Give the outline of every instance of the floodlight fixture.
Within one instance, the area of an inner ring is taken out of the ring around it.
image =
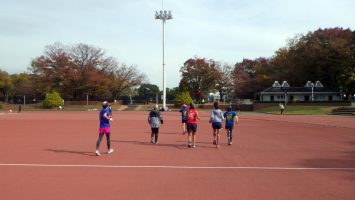
[[[171,19],[173,18],[172,15],[171,11],[161,10],[158,12],[157,10],[155,13],[155,19],[157,19],[162,20],[163,28],[163,109],[166,110],[166,73],[165,52],[165,27],[166,21]]]

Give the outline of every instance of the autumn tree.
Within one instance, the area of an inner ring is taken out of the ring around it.
[[[326,87],[337,90],[341,87],[348,94],[355,92],[355,41],[354,33],[347,29],[335,28],[329,29],[319,29],[304,35],[297,35],[293,38],[289,40],[287,46],[278,49],[270,59],[261,58],[253,60],[245,59],[241,62],[235,65],[234,74],[234,81],[236,88],[236,94],[243,98],[252,97],[257,92],[259,92],[268,87],[276,80],[281,81],[286,81],[292,86],[302,86],[308,81],[320,81]]]
[[[271,66],[269,64],[269,60],[265,58],[259,58],[254,60],[246,59],[239,63],[236,63],[234,68],[233,75],[235,90],[235,95],[239,98],[253,98],[256,92],[258,92],[270,86],[273,81],[272,74],[273,74]]]
[[[349,29],[335,28],[329,29],[319,29],[304,35],[298,35],[289,41],[287,47],[280,48],[272,59],[271,62],[272,66],[278,71],[278,77],[283,77],[293,85],[302,86],[308,81],[321,81],[324,86],[334,89],[338,89],[341,87],[348,92],[355,92],[355,88],[352,88],[350,83],[354,80],[355,69],[354,42],[354,32],[351,32]]]
[[[4,101],[8,103],[10,92],[13,87],[12,81],[11,77],[7,72],[0,70],[0,92],[4,97]]]
[[[19,73],[21,74],[17,74],[11,75],[12,83],[13,87],[10,92],[13,99],[15,97],[20,98],[21,96],[21,98],[25,95],[30,96],[34,96],[34,90],[33,85],[31,79],[31,75],[26,73]]]
[[[75,89],[74,94],[74,98],[79,99],[83,99],[83,97],[87,95],[92,96],[100,96],[107,92],[106,90],[102,90],[102,86],[105,85],[105,75],[108,69],[113,65],[115,65],[111,63],[112,59],[110,58],[105,58],[104,51],[100,48],[95,47],[85,44],[79,44],[71,47],[69,54],[74,72],[75,81],[74,81],[73,85]]]
[[[36,91],[40,91],[42,96],[52,90],[58,91],[65,99],[73,99],[77,100],[84,99],[88,95],[93,98],[110,97],[116,99],[133,87],[137,87],[146,79],[144,74],[140,73],[136,67],[123,65],[119,66],[115,58],[111,57],[106,57],[104,51],[100,48],[95,47],[85,44],[80,44],[69,46],[65,46],[59,43],[47,46],[44,55],[37,58],[32,61],[31,70],[33,75],[33,81]]]
[[[59,43],[54,43],[56,44],[46,46],[44,54],[32,60],[30,71],[33,73],[32,80],[34,85],[35,91],[37,95],[45,96],[45,94],[52,90],[55,90],[62,93],[64,97],[69,96],[73,94],[75,90],[76,74],[76,70],[74,66],[68,53],[68,48]]]
[[[219,64],[216,65],[217,72],[217,76],[215,89],[219,92],[221,101],[227,95],[232,95],[232,91],[234,90],[233,73],[233,67],[227,64],[225,64],[222,66]]]
[[[130,66],[124,65],[118,66],[118,64],[114,64],[116,65],[110,69],[108,77],[109,77],[108,86],[108,88],[110,92],[113,99],[116,99],[122,95],[125,95],[130,92],[131,87],[136,87],[140,85],[147,80],[145,74],[139,72],[135,66]]]
[[[180,70],[182,78],[180,82],[180,88],[186,88],[194,98],[198,101],[202,99],[206,95],[210,92],[215,89],[218,77],[218,72],[217,68],[216,63],[212,60],[207,61],[206,59],[202,58],[191,58],[186,61]]]

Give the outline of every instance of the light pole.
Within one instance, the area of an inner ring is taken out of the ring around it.
[[[172,16],[171,11],[161,10],[158,12],[157,10],[155,14],[155,19],[163,20],[162,21],[163,27],[163,109],[166,110],[166,81],[165,58],[165,25],[166,21],[172,19]]]
[[[342,101],[343,100],[342,93],[342,86],[340,86],[340,100]]]
[[[313,103],[314,100],[314,83],[311,83],[312,90],[312,94],[311,99]]]

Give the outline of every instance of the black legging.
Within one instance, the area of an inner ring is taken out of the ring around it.
[[[227,127],[227,136],[229,137],[230,141],[231,143],[232,141],[233,134],[232,133],[233,129],[229,127]]]
[[[105,133],[107,134],[101,133],[99,135],[98,141],[97,139],[96,149],[99,149],[99,147],[103,137],[103,135],[106,135],[107,142],[107,146],[109,150],[111,147],[110,137],[110,133]]]
[[[154,138],[154,141],[152,142],[157,143],[158,142],[158,138],[159,128],[151,128],[151,135],[152,141]]]

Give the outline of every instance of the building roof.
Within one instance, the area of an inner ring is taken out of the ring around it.
[[[263,94],[272,93],[272,94],[279,93],[286,93],[284,92],[291,93],[312,93],[312,87],[270,87],[259,93]],[[316,93],[339,93],[339,91],[334,90],[322,87],[313,87],[313,92]]]

